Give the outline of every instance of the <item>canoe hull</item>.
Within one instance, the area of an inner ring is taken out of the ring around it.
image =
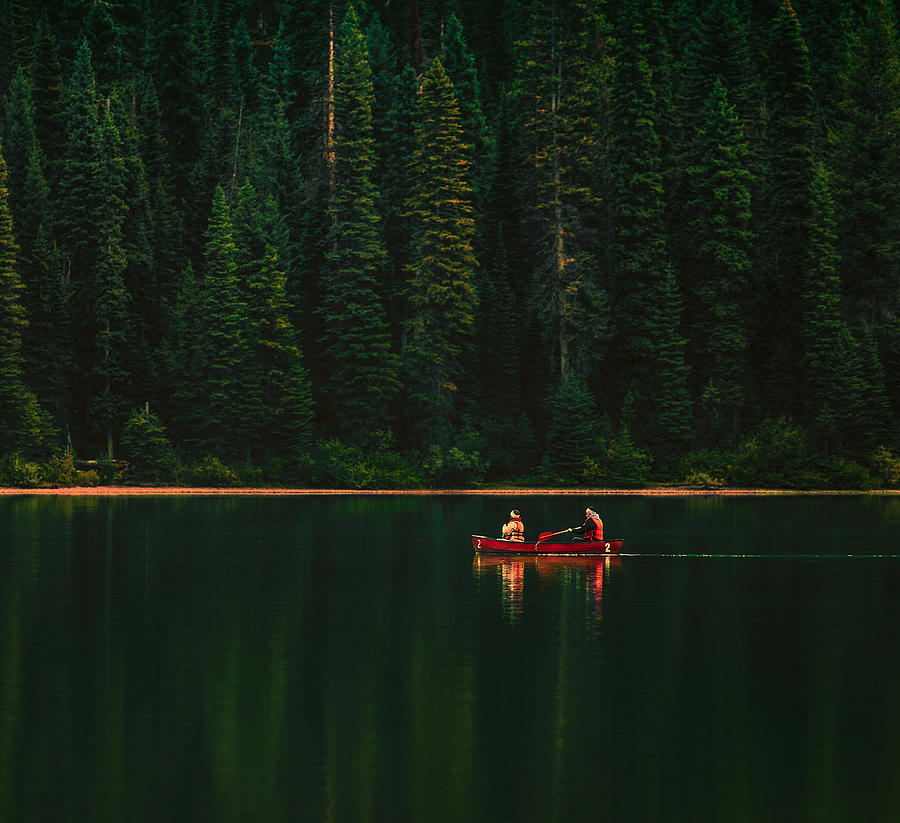
[[[472,543],[475,553],[506,554],[544,554],[560,556],[566,556],[603,555],[620,553],[624,541],[620,539],[611,539],[594,542],[571,542],[565,543],[543,542],[539,543],[529,542],[512,541],[478,535],[472,535]]]

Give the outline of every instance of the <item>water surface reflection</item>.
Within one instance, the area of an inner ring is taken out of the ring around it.
[[[521,556],[515,557],[485,554],[475,554],[473,560],[473,573],[476,579],[496,581],[504,615],[511,620],[518,620],[523,612],[525,601],[526,580],[531,579],[531,585],[545,586],[551,584],[559,586],[564,594],[570,597],[583,595],[589,609],[589,616],[597,620],[602,619],[602,604],[605,587],[609,582],[614,569],[618,569],[622,562],[622,558],[613,556],[599,557],[559,557],[547,555],[532,557]]]

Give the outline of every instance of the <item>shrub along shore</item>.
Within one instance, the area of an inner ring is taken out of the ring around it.
[[[227,462],[212,454],[197,461],[182,460],[168,441],[149,440],[132,443],[121,461],[107,458],[81,459],[67,449],[40,461],[15,453],[0,457],[0,487],[29,490],[78,488],[91,489],[163,489],[178,493],[211,489],[303,493],[363,491],[369,493],[459,493],[462,488],[479,494],[502,493],[509,489],[517,493],[712,493],[740,494],[779,491],[803,492],[897,490],[900,486],[900,458],[883,446],[857,458],[826,456],[808,448],[803,430],[782,421],[762,428],[733,450],[697,450],[665,465],[654,464],[637,447],[610,446],[571,462],[565,469],[543,463],[518,476],[506,476],[493,469],[477,441],[445,451],[435,446],[425,452],[399,450],[390,438],[359,447],[334,439],[317,441],[297,459],[270,458],[264,464]]]
[[[900,489],[840,490],[816,490],[737,488],[703,488],[669,487],[637,489],[590,488],[576,489],[540,488],[420,489],[403,490],[395,489],[327,489],[303,488],[227,487],[106,486],[69,486],[28,488],[0,487],[0,496],[40,495],[45,496],[184,496],[225,495],[261,496],[396,495],[477,496],[526,496],[549,495],[593,497],[608,496],[759,496],[802,495],[900,495]]]

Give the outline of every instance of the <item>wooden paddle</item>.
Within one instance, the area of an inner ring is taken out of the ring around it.
[[[537,543],[539,543],[550,537],[555,536],[569,532],[573,531],[574,527],[571,527],[564,530],[552,533],[540,533],[538,539]]]

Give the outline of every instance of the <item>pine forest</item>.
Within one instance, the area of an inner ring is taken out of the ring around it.
[[[900,4],[884,0],[450,0],[0,0],[0,485],[29,486],[128,482],[194,485],[298,485],[340,488],[459,488],[504,483],[613,488],[651,484],[858,489],[888,488],[900,483]]]

